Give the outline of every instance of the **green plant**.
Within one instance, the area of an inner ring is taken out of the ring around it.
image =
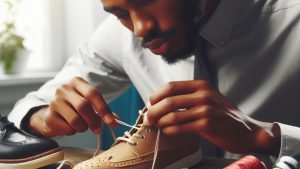
[[[17,56],[18,50],[23,49],[24,49],[24,38],[16,33],[16,29],[14,20],[16,8],[15,7],[19,0],[15,1],[10,0],[6,0],[4,1],[7,7],[8,21],[4,22],[4,30],[0,32],[0,63],[3,67],[5,73],[8,74],[12,73],[12,70]]]
[[[24,43],[23,45],[24,38],[20,36],[15,33],[15,27],[13,23],[5,23],[5,29],[0,34],[0,62],[2,65],[6,74],[10,74],[12,71],[12,69],[16,60],[17,53],[19,49],[24,49]]]

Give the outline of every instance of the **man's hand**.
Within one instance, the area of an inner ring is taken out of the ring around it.
[[[89,85],[86,81],[79,77],[75,77],[68,83],[63,85],[57,89],[54,99],[50,103],[48,107],[44,107],[33,113],[31,117],[29,118],[28,127],[31,132],[48,137],[63,135],[71,135],[77,132],[82,132],[90,128],[93,132],[97,133],[101,132],[101,123],[103,122],[109,125],[117,125],[112,121],[118,116],[111,112],[108,106],[103,98],[99,92],[93,87]]]
[[[270,123],[265,123],[257,121],[243,114],[213,87],[207,81],[197,80],[190,81],[170,82],[152,95],[150,99],[150,105],[148,105],[148,112],[145,121],[150,125],[155,125],[162,129],[163,133],[167,135],[171,135],[188,132],[197,133],[216,145],[228,151],[238,153],[257,152],[276,155],[278,153],[280,146],[280,133],[278,127]]]

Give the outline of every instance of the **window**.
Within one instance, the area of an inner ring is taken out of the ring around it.
[[[31,52],[26,68],[28,72],[43,71],[57,71],[62,67],[68,57],[76,52],[76,48],[79,42],[88,38],[89,36],[98,25],[106,16],[103,11],[99,1],[93,0],[76,0],[78,1],[70,0],[9,0],[12,1],[19,1],[16,19],[16,24],[18,32],[25,37],[25,45]],[[5,18],[6,14],[3,0],[0,0],[0,31],[3,26],[2,24]]]
[[[51,11],[56,4],[52,3],[48,0],[22,0],[17,3],[17,10],[15,20],[16,26],[18,33],[22,35],[25,39],[24,43],[26,48],[31,52],[26,66],[29,71],[40,70],[48,71],[52,71],[59,68],[62,64],[62,50],[60,47],[53,51],[54,46],[52,45],[61,43],[64,40],[55,38],[59,37],[53,35],[62,31],[58,30],[61,25],[59,20],[55,20],[55,24],[53,18],[52,11]],[[4,7],[3,1],[1,1],[2,10],[1,19],[3,21],[7,15],[6,11]],[[56,65],[52,62],[56,59]],[[58,8],[56,12],[61,13]],[[58,43],[53,43],[54,39]],[[11,2],[15,2],[18,0],[14,0]],[[52,25],[60,25],[55,27]]]

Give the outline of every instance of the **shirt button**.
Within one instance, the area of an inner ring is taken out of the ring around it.
[[[223,39],[219,39],[219,45],[224,46],[225,44],[225,40]]]

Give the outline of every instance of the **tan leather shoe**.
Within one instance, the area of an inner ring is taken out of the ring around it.
[[[119,137],[110,149],[94,157],[75,166],[75,169],[149,169],[153,168],[158,169],[178,169],[184,167],[190,167],[199,163],[202,159],[201,149],[199,147],[199,138],[194,135],[188,134],[172,137],[168,137],[159,132],[157,128],[147,126],[142,123],[143,119],[143,115],[146,110],[144,110],[138,118],[134,128],[133,128],[122,137]]]

